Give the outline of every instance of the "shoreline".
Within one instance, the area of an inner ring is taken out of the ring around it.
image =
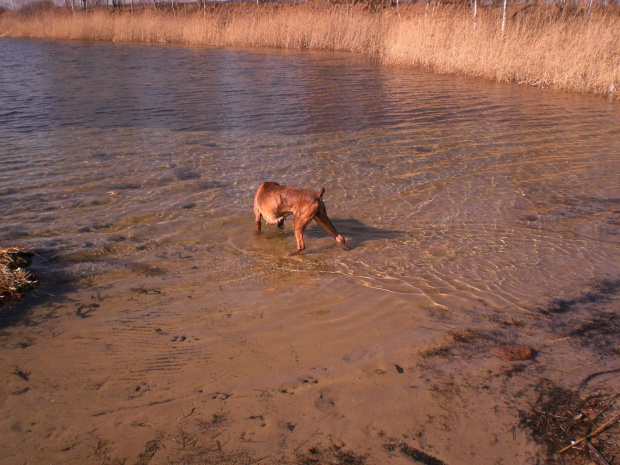
[[[424,4],[401,5],[398,9],[390,8],[371,10],[361,5],[311,3],[300,4],[245,4],[209,5],[202,11],[196,3],[168,11],[149,7],[132,13],[99,7],[85,12],[74,12],[61,8],[35,10],[31,12],[5,12],[0,15],[0,37],[60,40],[95,41],[270,48],[298,50],[341,51],[375,55],[380,63],[390,66],[428,70],[437,73],[479,78],[500,83],[513,83],[560,91],[603,96],[615,101],[620,100],[620,37],[615,33],[620,27],[620,14],[615,7],[594,9],[588,18],[580,8],[565,8],[559,15],[556,6],[512,6],[509,12],[505,30],[500,32],[501,8],[480,8],[475,21],[469,9],[443,5],[426,8]]]

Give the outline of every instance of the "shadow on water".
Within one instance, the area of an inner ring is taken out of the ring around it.
[[[369,242],[388,239],[395,239],[404,236],[408,232],[391,229],[384,229],[366,225],[356,219],[350,218],[348,219],[332,219],[332,222],[339,233],[346,238],[348,248],[351,250],[364,245]],[[318,224],[314,223],[311,227],[307,229],[305,235],[312,238],[317,238],[324,237],[325,232]]]
[[[6,305],[0,309],[0,331],[12,326],[22,325],[27,326],[36,326],[47,320],[55,317],[56,309],[64,305],[64,296],[74,289],[73,279],[58,269],[53,260],[47,258],[42,254],[35,251],[32,263],[27,270],[38,278],[38,284],[17,302]],[[33,317],[31,310],[37,306],[45,310]]]

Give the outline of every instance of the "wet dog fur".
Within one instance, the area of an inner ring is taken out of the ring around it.
[[[294,233],[297,243],[297,254],[305,249],[303,234],[306,227],[312,220],[316,220],[320,226],[346,249],[345,239],[338,233],[328,217],[323,199],[324,187],[317,191],[295,187],[281,185],[275,182],[262,182],[258,188],[254,200],[255,225],[257,234],[261,232],[261,218],[265,219],[265,224],[274,224],[281,228],[287,215],[294,215],[293,222]]]

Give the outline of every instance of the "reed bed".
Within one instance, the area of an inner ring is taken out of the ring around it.
[[[269,3],[258,5],[248,3],[210,4],[204,9],[183,7],[164,11],[149,7],[133,12],[102,9],[72,13],[64,9],[53,9],[27,14],[8,12],[0,15],[0,36],[49,39],[154,43],[170,43],[218,46],[239,46],[344,51],[373,54],[384,65],[430,69],[439,73],[451,73],[485,78],[500,82],[512,82],[567,91],[605,95],[620,100],[620,13],[612,7],[594,9],[590,15],[578,7],[559,9],[552,5],[516,5],[509,8],[505,29],[501,32],[501,8],[481,8],[475,20],[469,8],[449,5],[418,3],[404,5],[399,8],[369,8],[367,4],[335,4],[317,0],[297,4]]]
[[[545,7],[524,8],[513,10],[502,34],[497,12],[490,9],[482,11],[474,25],[471,13],[462,9],[454,9],[448,14],[444,11],[427,15],[412,15],[404,17],[389,29],[380,58],[386,64],[427,68],[440,73],[454,73],[490,79],[500,82],[513,82],[536,86],[544,86],[569,91],[613,96],[619,99],[620,71],[620,20],[619,14],[607,15],[599,13],[586,18],[583,12],[575,12],[565,17],[558,16],[553,8]]]
[[[47,39],[155,43],[173,43],[195,45],[258,47],[365,52],[377,52],[382,34],[382,15],[370,14],[360,7],[338,6],[327,8],[310,5],[265,4],[258,7],[254,4],[233,4],[214,7],[205,12],[197,11],[186,14],[151,9],[147,9],[133,14],[99,9],[93,11],[74,14],[65,10],[55,10],[26,16],[8,13],[0,17],[0,36]]]

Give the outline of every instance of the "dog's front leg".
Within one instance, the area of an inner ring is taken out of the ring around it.
[[[254,210],[255,214],[255,225],[256,233],[259,234],[260,234],[261,230],[261,219],[262,215],[256,205],[255,206]]]

